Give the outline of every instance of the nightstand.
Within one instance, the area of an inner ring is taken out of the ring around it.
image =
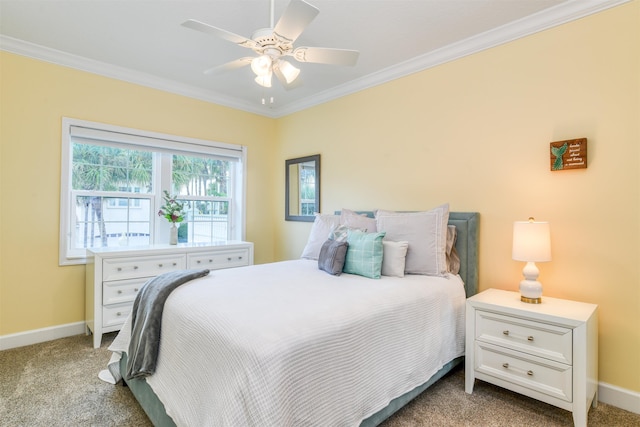
[[[575,426],[586,426],[589,407],[597,405],[598,369],[597,349],[598,345],[597,305],[552,298],[543,296],[541,305],[521,302],[519,293],[494,289],[489,289],[468,299],[466,305],[466,336],[465,391],[471,395],[476,378],[522,394],[572,412]]]

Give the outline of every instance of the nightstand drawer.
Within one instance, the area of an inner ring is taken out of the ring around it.
[[[187,262],[188,268],[207,268],[212,270],[244,266],[249,265],[249,251],[246,249],[241,249],[237,250],[216,253],[203,253],[187,254]]]
[[[136,279],[104,282],[103,287],[103,304],[106,305],[129,302],[133,302],[138,292],[149,279],[147,278],[143,278],[141,279]]]
[[[572,329],[495,313],[477,310],[476,315],[476,339],[485,342],[528,353],[537,356],[563,363],[572,364]]]
[[[117,305],[107,306],[103,308],[103,326],[106,328],[110,327],[124,324],[125,320],[129,315],[133,307],[133,303],[128,303],[126,304],[121,304]]]
[[[162,256],[139,257],[133,260],[125,259],[111,259],[103,261],[103,280],[116,280],[146,277],[152,277],[166,272],[185,268],[184,260],[184,256],[180,255],[164,255]]]
[[[540,358],[486,343],[476,342],[475,351],[475,367],[476,371],[528,389],[554,397],[572,403],[572,366]]]

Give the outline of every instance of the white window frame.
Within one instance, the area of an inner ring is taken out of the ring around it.
[[[192,155],[210,155],[237,161],[232,185],[229,209],[230,223],[229,240],[244,240],[246,229],[246,168],[247,150],[245,146],[179,136],[123,127],[71,118],[63,117],[61,143],[62,149],[61,166],[59,265],[86,264],[86,250],[71,250],[71,232],[74,222],[75,203],[72,196],[72,149],[71,138],[101,141],[107,141],[115,146],[124,146],[128,148],[143,147],[158,152]],[[152,202],[151,209],[156,212],[163,203],[163,190],[171,191],[171,156],[154,156],[160,172],[158,178],[154,180],[154,194],[150,197]],[[167,244],[169,237],[169,222],[157,220],[157,215],[151,215],[151,244]],[[136,197],[145,196],[137,192]]]

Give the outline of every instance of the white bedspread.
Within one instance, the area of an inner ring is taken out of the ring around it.
[[[440,277],[412,276],[375,280],[353,275],[332,276],[318,269],[316,261],[297,260],[226,270],[212,271],[210,275],[179,287],[168,297],[163,316],[162,335],[157,372],[146,379],[178,426],[356,426],[364,419],[386,406],[393,399],[423,383],[445,364],[464,353],[464,317],[465,295],[461,279],[457,276]],[[128,350],[128,332],[125,327],[109,349],[117,352]]]

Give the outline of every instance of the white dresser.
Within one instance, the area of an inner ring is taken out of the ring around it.
[[[465,392],[472,393],[476,378],[528,396],[572,412],[575,426],[586,427],[589,408],[597,406],[598,366],[598,336],[597,305],[552,298],[543,296],[541,305],[521,302],[519,293],[493,289],[489,289],[468,299],[466,309],[466,337]]]
[[[93,344],[95,348],[100,347],[102,334],[119,330],[130,313],[136,296],[140,288],[148,279],[169,271],[181,269],[195,269],[206,268],[211,270],[253,265],[253,243],[240,241],[227,241],[207,244],[185,244],[173,245],[163,244],[140,247],[131,247],[99,248],[87,250],[85,312],[87,333],[93,333]]]

